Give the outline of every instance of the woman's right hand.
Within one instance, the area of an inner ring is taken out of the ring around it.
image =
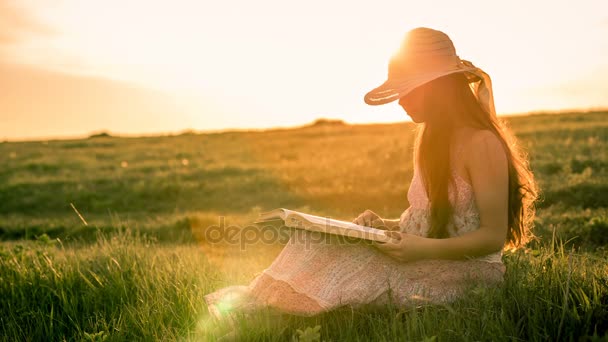
[[[384,221],[379,215],[370,210],[366,210],[358,216],[353,220],[353,223],[364,226],[376,228],[378,229],[389,230]]]

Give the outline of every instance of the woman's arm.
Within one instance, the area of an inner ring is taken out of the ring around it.
[[[473,187],[475,200],[480,217],[480,225],[479,229],[457,237],[442,239],[433,239],[396,232],[388,232],[398,241],[375,245],[382,251],[391,256],[403,261],[411,261],[423,259],[460,259],[468,257],[476,257],[492,253],[502,249],[506,240],[508,225],[508,167],[506,155],[503,146],[495,135],[489,131],[480,131],[473,136],[467,147],[469,152],[464,158],[465,166],[469,174]]]

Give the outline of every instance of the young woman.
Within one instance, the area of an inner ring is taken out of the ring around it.
[[[353,222],[387,229],[394,241],[372,246],[361,244],[337,244],[310,239],[310,232],[302,231],[292,238],[272,264],[247,286],[231,286],[205,296],[210,311],[218,316],[235,309],[270,307],[286,313],[310,316],[345,305],[382,304],[389,301],[397,305],[448,302],[460,297],[469,286],[477,284],[496,284],[502,281],[505,268],[501,259],[503,248],[521,246],[529,239],[537,188],[525,157],[518,148],[515,138],[497,117],[494,108],[490,76],[470,62],[459,58],[449,37],[444,32],[422,27],[409,31],[400,49],[390,61],[387,82],[365,95],[365,102],[373,106],[396,101],[419,126],[414,157],[414,174],[407,196],[410,205],[397,220],[384,219],[368,210],[357,217]]]

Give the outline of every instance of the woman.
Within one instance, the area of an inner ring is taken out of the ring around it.
[[[450,38],[444,32],[422,27],[408,32],[400,49],[390,61],[387,82],[365,95],[365,102],[373,106],[396,101],[419,126],[414,159],[414,174],[408,193],[409,206],[397,220],[384,219],[368,210],[357,217],[353,222],[386,229],[395,241],[374,245],[313,242],[303,230],[288,243],[274,262],[247,286],[232,286],[205,296],[211,312],[220,316],[236,307],[243,309],[267,306],[287,313],[309,316],[345,305],[381,304],[389,302],[399,305],[448,302],[460,297],[470,285],[501,283],[505,269],[500,257],[504,248],[522,246],[530,237],[530,227],[534,213],[533,203],[536,198],[536,185],[525,158],[518,149],[514,137],[496,117],[493,101],[491,79],[485,72],[457,56]]]

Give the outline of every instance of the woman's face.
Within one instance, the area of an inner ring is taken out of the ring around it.
[[[399,104],[412,119],[415,123],[420,123],[425,121],[424,115],[425,109],[425,101],[428,96],[428,93],[430,89],[429,82],[418,87],[413,90],[405,96],[399,99]]]

